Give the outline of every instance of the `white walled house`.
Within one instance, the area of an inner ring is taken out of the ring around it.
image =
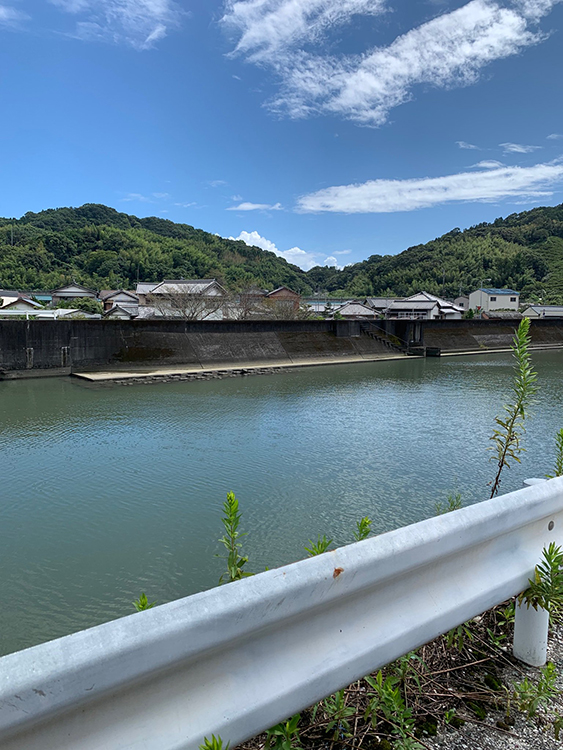
[[[470,309],[469,301],[469,297],[465,295],[461,295],[463,296],[457,297],[454,301],[454,305],[466,311]]]
[[[426,292],[422,291],[403,300],[394,300],[385,310],[385,317],[390,318],[417,319],[427,320],[436,319],[462,319],[463,309],[451,302]]]
[[[472,292],[469,296],[469,303],[470,309],[486,312],[498,310],[509,310],[518,311],[520,294],[514,290],[506,289],[482,288]]]
[[[109,311],[118,305],[121,309],[132,313],[131,317],[135,317],[138,313],[139,297],[134,293],[121,289],[119,290],[102,290],[99,294],[100,299],[103,303],[104,313]]]

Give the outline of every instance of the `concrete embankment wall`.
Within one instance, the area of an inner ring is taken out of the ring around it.
[[[341,321],[199,321],[195,322],[173,321],[76,321],[0,321],[0,373],[5,377],[20,375],[62,374],[83,370],[124,369],[178,365],[201,367],[222,365],[227,366],[243,362],[291,363],[293,358],[332,358],[373,356],[389,354],[389,350],[368,336],[359,336],[359,325]]]
[[[444,352],[467,351],[483,351],[489,349],[497,349],[508,348],[511,344],[514,333],[519,324],[519,318],[500,321],[491,320],[431,321],[422,323],[424,345],[431,347],[440,347]],[[530,333],[533,346],[540,346],[563,345],[563,320],[551,319],[531,321]]]
[[[372,358],[392,354],[383,344],[360,332],[358,321],[203,321],[193,322],[171,321],[0,321],[0,377],[53,375],[90,370],[127,370],[181,365],[198,368],[221,366],[226,368],[242,363],[290,364],[295,360],[313,359]],[[440,348],[444,352],[489,350],[509,347],[519,320],[495,321],[376,321],[382,332],[406,341],[422,339],[423,345]],[[531,333],[533,345],[563,345],[563,320],[532,320]]]

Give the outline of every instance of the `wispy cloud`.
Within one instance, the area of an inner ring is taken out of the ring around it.
[[[13,7],[0,4],[0,26],[9,27],[16,27],[30,18],[28,14]]]
[[[135,201],[137,202],[152,203],[154,202],[153,198],[139,193],[129,193],[120,199],[120,200],[124,202],[131,202]]]
[[[274,253],[278,256],[284,258],[289,262],[299,266],[304,270],[308,270],[318,264],[318,254],[307,252],[298,247],[293,247],[286,251],[280,251],[274,243],[261,235],[256,231],[248,232],[243,230],[237,238],[231,237],[228,239],[237,240],[241,240],[250,246],[256,246]]]
[[[385,11],[385,3],[374,0],[230,0],[223,21],[228,27],[238,32],[238,40],[234,52],[253,62],[271,66],[281,81],[281,92],[269,103],[273,110],[295,117],[303,117],[316,113],[331,113],[355,120],[365,125],[378,126],[386,122],[392,109],[410,100],[421,86],[448,88],[476,83],[486,65],[513,55],[545,38],[534,26],[560,0],[520,0],[510,1],[474,0],[450,12],[446,12],[397,38],[388,46],[374,48],[360,55],[326,55],[320,43],[322,32],[346,23],[356,14],[377,14]],[[314,42],[319,50],[314,54],[310,49]]]
[[[471,150],[482,150],[477,146],[473,144],[463,141],[456,141],[456,143],[460,149]]]
[[[222,20],[225,25],[240,35],[235,52],[247,55],[251,60],[269,62],[273,56],[291,46],[318,39],[326,29],[348,21],[354,15],[376,15],[385,11],[385,0],[227,0],[226,11]]]
[[[173,204],[178,207],[188,208],[196,205],[196,202],[177,202]]]
[[[139,50],[150,49],[172,29],[178,28],[185,13],[174,0],[50,0],[51,4],[76,17],[76,23],[73,36],[85,40],[128,44]]]
[[[488,169],[494,169],[505,166],[503,163],[497,160],[483,160],[471,166],[471,168]]]
[[[217,180],[211,180],[207,183],[210,187],[215,188],[228,185],[228,182],[224,180],[219,179]]]
[[[553,133],[549,135],[548,134],[547,139],[552,140],[558,140],[563,139],[563,134]]]
[[[381,213],[408,211],[454,202],[488,202],[517,197],[522,198],[546,197],[552,195],[550,188],[553,184],[563,181],[563,164],[553,162],[548,164],[540,164],[530,167],[505,167],[475,172],[467,172],[439,177],[401,180],[373,180],[366,183],[331,187],[304,196],[298,201],[297,211],[302,212]]]
[[[541,146],[531,145],[526,145],[508,142],[499,144],[502,147],[505,154],[512,153],[524,154],[531,153],[537,150],[542,148]]]
[[[234,211],[244,211],[267,210],[282,210],[283,206],[279,203],[273,204],[262,204],[247,202],[243,202],[235,206],[230,206],[225,210]]]

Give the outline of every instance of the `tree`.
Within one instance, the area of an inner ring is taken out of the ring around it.
[[[188,288],[184,291],[180,290],[164,294],[151,294],[147,296],[147,302],[149,306],[154,308],[158,317],[171,318],[177,318],[189,321],[198,320],[205,320],[223,308],[226,300],[223,294],[212,295],[206,294],[206,290],[192,291]]]
[[[89,297],[81,297],[67,300],[62,300],[55,306],[60,309],[77,309],[90,314],[101,314],[103,311],[103,305],[99,301]]]

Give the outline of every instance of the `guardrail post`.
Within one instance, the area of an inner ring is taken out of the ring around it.
[[[549,612],[539,606],[537,610],[530,606],[529,608],[523,600],[522,604],[516,603],[515,613],[513,649],[513,655],[521,661],[532,666],[539,667],[546,664],[549,621]],[[523,481],[524,488],[545,482],[546,478],[530,478]]]
[[[515,612],[513,655],[521,661],[532,666],[539,667],[546,663],[549,619],[549,612],[539,606],[537,610],[530,606],[528,608],[524,600],[521,604],[516,603]]]

